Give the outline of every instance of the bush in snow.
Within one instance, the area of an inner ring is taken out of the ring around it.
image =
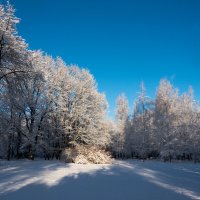
[[[68,148],[63,151],[61,157],[61,159],[68,163],[87,164],[107,164],[111,163],[111,159],[112,161],[110,154],[104,150],[99,149],[94,147],[82,146],[77,146],[73,148]]]

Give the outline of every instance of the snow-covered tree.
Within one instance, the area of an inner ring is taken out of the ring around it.
[[[174,122],[175,122],[176,107],[178,100],[179,102],[178,95],[178,90],[173,87],[169,81],[164,79],[165,80],[161,80],[160,84],[157,90],[156,98],[155,103],[155,115],[154,124],[156,128],[155,131],[154,136],[159,153],[160,151],[164,156],[164,154],[169,156],[171,159],[172,149],[172,145],[171,143],[174,136],[173,127]]]
[[[128,104],[128,100],[126,96],[123,93],[119,95],[116,101],[116,106],[115,123],[116,128],[115,132],[115,136],[112,139],[113,144],[113,148],[112,148],[115,155],[115,157],[124,157],[125,151],[124,145],[125,141],[125,133],[126,125],[128,121],[129,109]]]
[[[98,132],[98,127],[102,122],[105,116],[107,107],[107,103],[104,95],[99,93],[97,90],[96,83],[93,77],[87,70],[78,68],[78,67],[70,66],[72,67],[65,68],[65,74],[64,78],[61,82],[61,89],[58,95],[57,108],[61,111],[59,117],[61,121],[61,125],[64,129],[65,135],[68,139],[71,145],[82,144],[88,144],[86,145],[94,144],[98,144],[97,140],[100,136]]]
[[[15,15],[15,10],[12,5],[11,7],[9,1],[5,7],[1,3],[0,6],[0,80],[10,75],[15,76],[20,73],[25,73],[30,70],[28,65],[27,64],[27,55],[28,57],[27,45],[23,39],[18,35],[17,31],[16,26],[19,22],[19,20]]]
[[[152,149],[152,143],[151,139],[152,135],[152,129],[153,123],[152,125],[153,119],[153,102],[146,94],[144,83],[142,81],[141,86],[141,90],[139,94],[138,98],[134,103],[134,110],[132,115],[127,125],[126,130],[126,146],[129,156],[134,157],[146,158],[150,153]]]

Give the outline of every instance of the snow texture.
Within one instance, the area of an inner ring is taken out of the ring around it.
[[[67,164],[56,161],[42,161],[44,160],[28,161],[0,161],[0,200],[28,200],[43,199],[54,200],[58,199],[61,200],[71,199],[76,200],[81,199],[90,200],[123,200],[121,199],[130,200],[135,199],[140,200],[153,199],[172,200],[200,199],[200,164],[186,163],[164,163],[157,161],[147,161],[143,162],[139,161],[117,161],[113,164],[104,164],[100,165],[90,164],[85,165],[77,164]]]

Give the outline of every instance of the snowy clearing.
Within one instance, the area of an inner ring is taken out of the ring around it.
[[[0,161],[0,200],[25,200],[40,199],[55,200],[57,199],[62,200],[71,199],[76,200],[80,199],[89,200],[130,200],[135,199],[139,200],[150,199],[156,200],[157,199],[167,200],[171,199],[175,200],[194,199],[200,199],[200,164],[186,163],[164,163],[157,161],[147,161],[143,162],[139,161],[116,161],[111,165],[98,165],[90,164],[86,165],[68,164],[56,161],[49,161],[38,160],[34,161]]]

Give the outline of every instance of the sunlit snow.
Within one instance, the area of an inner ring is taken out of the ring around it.
[[[200,164],[186,163],[164,163],[157,161],[147,161],[143,162],[139,161],[114,161],[114,163],[109,165],[96,165],[90,164],[86,165],[72,164],[67,164],[56,161],[49,161],[38,160],[34,161],[1,161],[0,166],[0,199],[4,200],[43,199],[53,200],[60,199],[73,199],[100,200],[104,199],[115,200],[119,200],[123,199],[128,200],[137,197],[136,199],[160,199],[164,200],[175,199],[179,200],[190,199],[200,199]]]

